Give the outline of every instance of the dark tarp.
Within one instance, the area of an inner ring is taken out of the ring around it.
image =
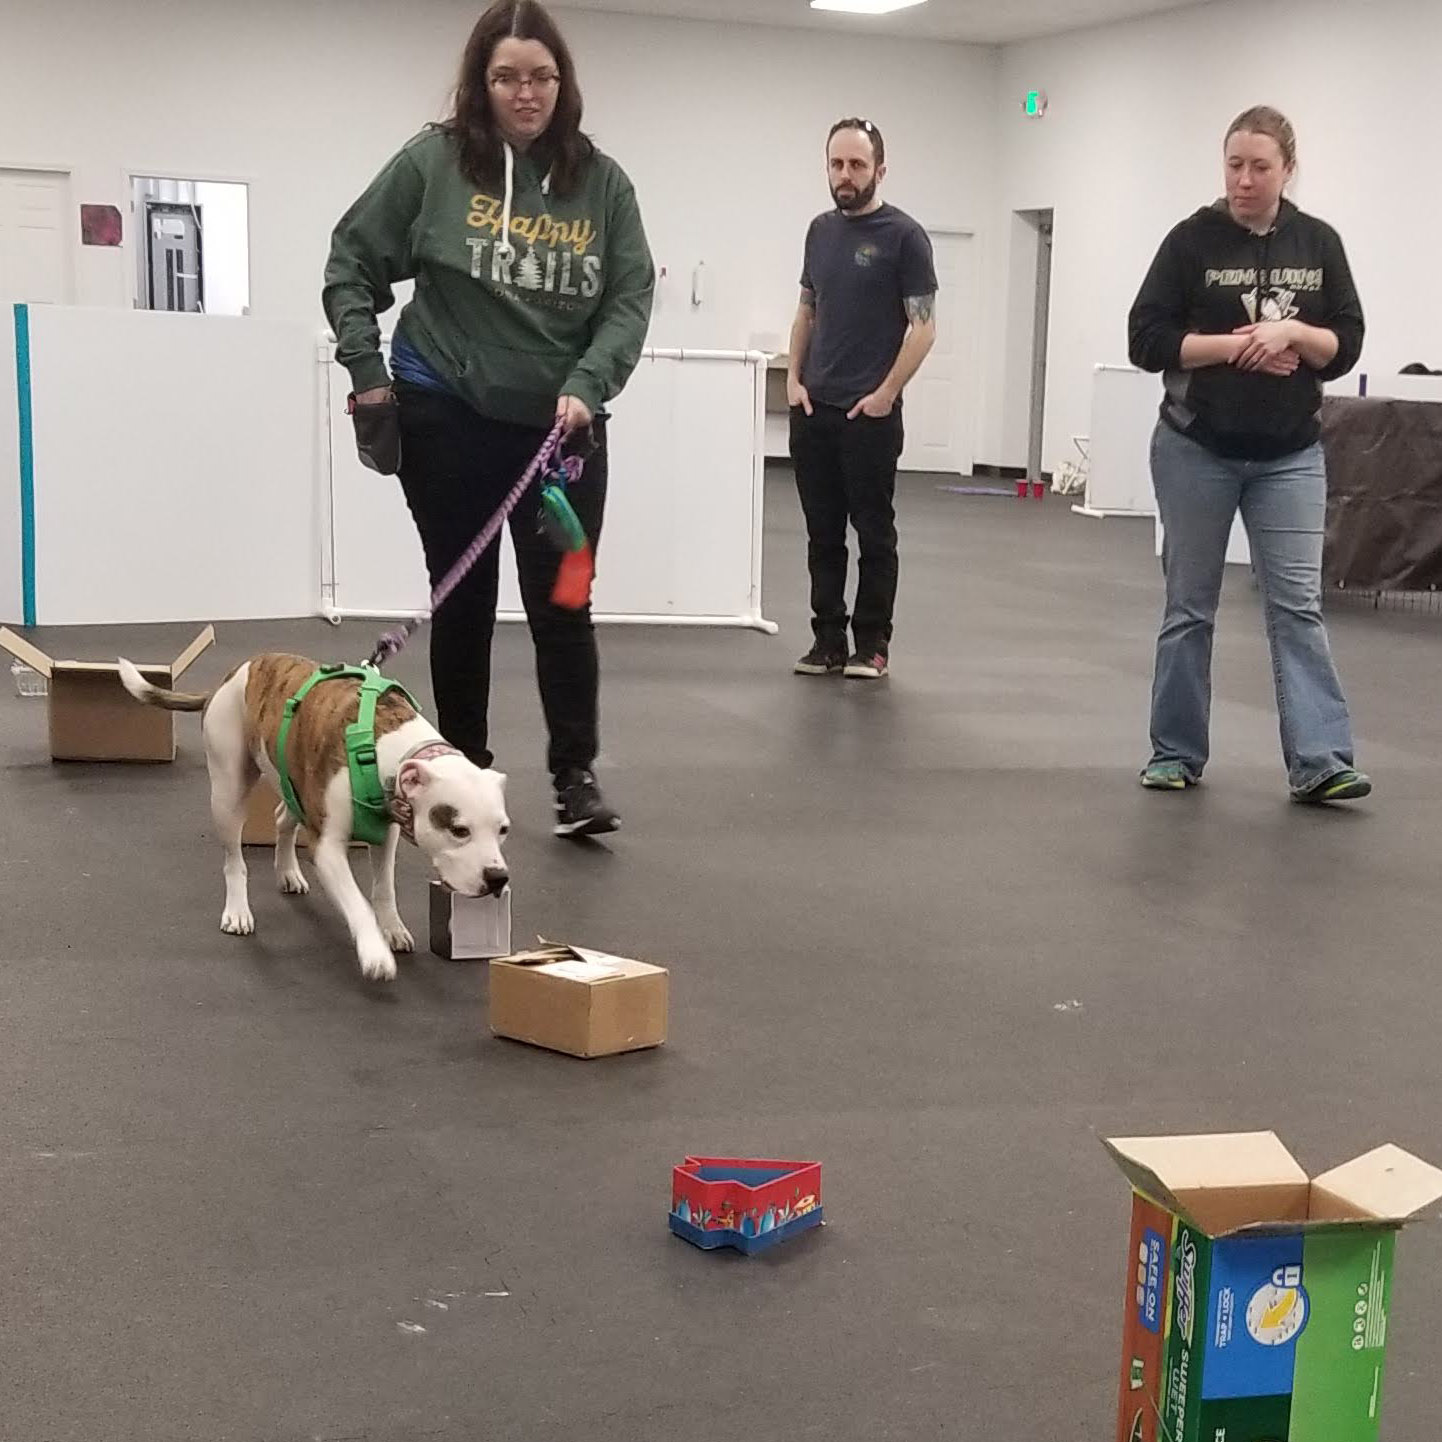
[[[1328,499],[1323,571],[1325,585],[1368,591],[1424,591],[1442,587],[1442,403],[1380,398],[1326,397],[1321,418],[1328,473]]]

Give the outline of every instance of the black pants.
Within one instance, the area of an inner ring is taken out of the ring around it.
[[[484,419],[458,399],[402,382],[397,384],[402,434],[400,481],[421,538],[432,586],[441,580],[499,506],[544,441],[546,431]],[[553,605],[550,599],[561,555],[538,530],[539,485],[532,485],[509,518],[522,596],[534,643],[540,695],[549,734],[548,764],[553,774],[591,766],[598,750],[598,655],[590,608],[574,612]],[[434,617],[431,626],[431,668],[439,731],[478,765],[492,765],[488,721],[492,642],[498,601],[500,540],[496,541]],[[608,474],[605,417],[598,418],[591,429],[595,448],[587,457],[582,479],[568,489],[569,498],[594,548],[599,542]]]
[[[816,404],[810,417],[799,406],[790,411],[790,448],[807,529],[813,627],[818,644],[844,651],[849,618],[857,652],[865,655],[889,649],[898,576],[898,560],[894,505],[896,468],[903,444],[903,424],[899,407],[883,420],[861,416],[849,421],[844,410]],[[848,619],[846,597],[848,563],[847,522],[857,531],[859,575],[854,612]]]

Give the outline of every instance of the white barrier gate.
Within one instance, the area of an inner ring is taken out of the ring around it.
[[[743,626],[775,631],[761,615],[761,564],[764,485],[764,354],[750,352],[648,350],[613,411],[609,426],[610,474],[594,604],[598,622]],[[320,358],[330,371],[331,478],[329,535],[322,610],[333,619],[355,616],[406,617],[426,612],[429,592],[419,541],[396,479],[369,472],[357,458],[345,403],[349,379],[323,346]],[[520,594],[508,535],[503,544],[500,613],[512,619],[520,614]]]

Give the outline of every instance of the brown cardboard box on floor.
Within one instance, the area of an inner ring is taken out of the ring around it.
[[[664,968],[583,948],[543,943],[540,949],[490,962],[490,1023],[493,1034],[586,1059],[656,1047],[666,1042],[669,976]]]
[[[176,714],[140,704],[124,690],[115,661],[91,662],[53,659],[7,628],[0,627],[0,647],[44,676],[49,684],[49,723],[51,756],[53,761],[106,761],[173,762],[176,754]],[[180,677],[215,640],[213,626],[206,626],[173,662],[138,665],[143,676],[157,686],[172,689]]]
[[[254,786],[248,799],[246,815],[242,833],[242,846],[274,847],[277,839],[275,812],[280,803],[279,792],[269,780],[262,778]],[[307,848],[312,845],[312,837],[307,827],[300,827],[297,834],[297,844]],[[351,847],[364,847],[366,843],[353,839]]]

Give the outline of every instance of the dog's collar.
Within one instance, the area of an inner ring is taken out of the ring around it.
[[[391,819],[399,826],[402,837],[412,844],[416,843],[414,805],[399,794],[398,783],[399,772],[408,762],[432,760],[447,755],[463,755],[458,749],[439,739],[425,742],[409,751],[402,759],[397,769],[396,778],[388,789],[388,802]]]

